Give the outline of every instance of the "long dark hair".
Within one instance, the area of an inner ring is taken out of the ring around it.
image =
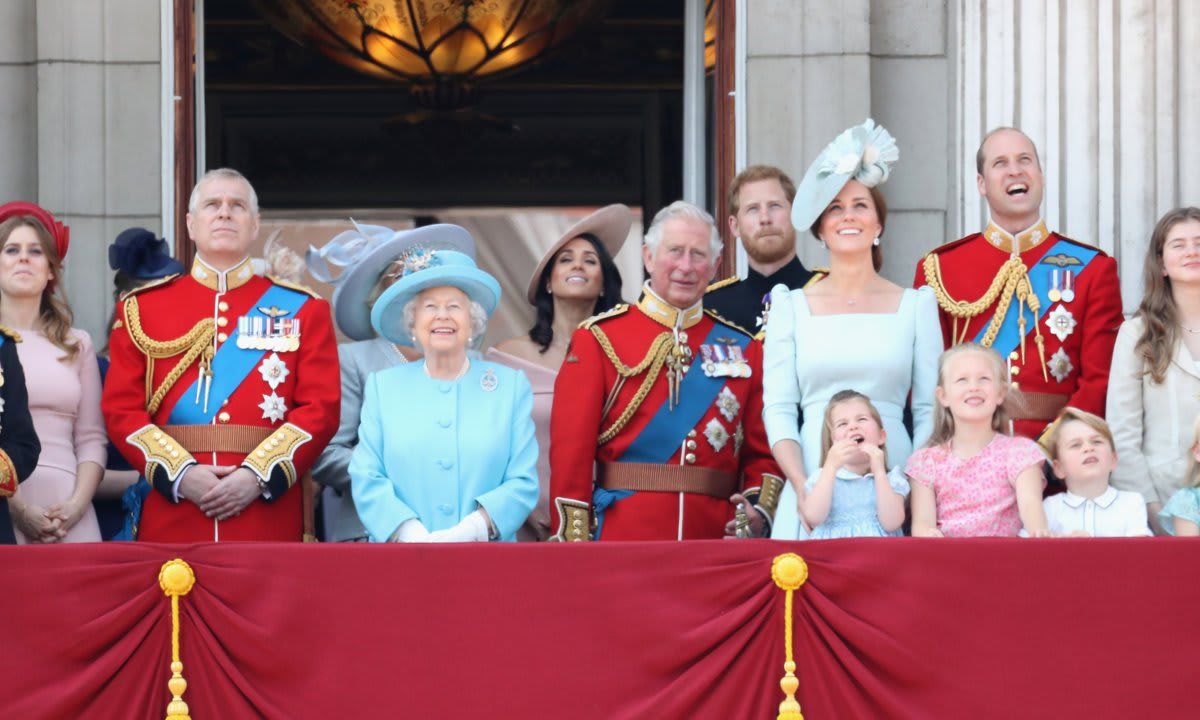
[[[540,346],[540,353],[546,353],[553,339],[554,300],[547,287],[552,271],[561,249],[546,265],[538,282],[535,299],[536,320],[529,332],[529,338]],[[621,297],[622,281],[619,271],[612,257],[597,237],[588,232],[577,236],[588,241],[593,247],[598,256],[602,275],[602,295],[597,298],[592,314],[598,314],[610,309],[620,302]]]

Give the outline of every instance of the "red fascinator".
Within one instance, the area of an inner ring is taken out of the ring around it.
[[[31,216],[40,221],[54,239],[56,250],[60,261],[65,260],[69,245],[69,227],[59,221],[48,211],[33,203],[21,201],[14,201],[0,206],[0,223],[13,217],[20,216]]]

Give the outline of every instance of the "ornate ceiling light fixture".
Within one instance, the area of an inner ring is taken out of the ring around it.
[[[415,99],[425,107],[443,112],[468,107],[476,101],[478,81],[493,79],[534,63],[585,23],[599,16],[609,4],[608,0],[254,0],[262,15],[294,41],[313,47],[344,66],[369,75],[409,83]]]

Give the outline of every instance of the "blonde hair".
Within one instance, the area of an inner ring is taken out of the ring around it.
[[[975,352],[983,354],[991,360],[995,370],[996,381],[1002,393],[1001,400],[993,413],[991,425],[994,431],[1003,432],[1008,422],[1008,414],[1005,408],[1005,401],[1008,395],[1008,371],[1004,360],[996,350],[971,342],[957,344],[943,352],[938,361],[938,387],[944,390],[945,370],[950,360],[959,355],[969,352]],[[948,443],[954,437],[955,427],[953,415],[942,403],[935,400],[933,412],[932,434],[924,447],[932,447]]]
[[[832,420],[833,412],[837,406],[856,400],[863,402],[867,407],[870,414],[882,430],[883,426],[882,417],[867,395],[851,389],[845,389],[833,394],[826,407],[822,426],[820,463],[823,467],[832,444],[833,424]],[[887,465],[886,445],[883,449],[884,453],[884,464]]]
[[[1110,428],[1103,418],[1088,412],[1067,406],[1059,415],[1046,439],[1045,445],[1050,461],[1058,460],[1058,445],[1063,427],[1069,422],[1076,421],[1084,424],[1101,435],[1115,452],[1115,443]]]
[[[1193,442],[1189,450],[1188,472],[1185,481],[1185,486],[1192,487],[1200,487],[1200,467],[1195,458],[1194,448],[1200,443],[1200,416],[1197,416],[1193,428]]]
[[[53,277],[42,292],[39,309],[39,319],[43,332],[51,342],[66,354],[58,359],[63,363],[72,362],[81,349],[80,342],[70,336],[73,319],[73,314],[62,290],[63,264],[52,235],[39,219],[22,214],[0,223],[0,248],[4,245],[18,227],[29,227],[34,231]]]

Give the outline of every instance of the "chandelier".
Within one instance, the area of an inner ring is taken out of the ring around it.
[[[341,65],[371,76],[410,83],[415,98],[423,105],[439,109],[457,109],[474,103],[476,81],[494,78],[531,64],[608,6],[609,0],[254,0],[262,15],[294,41],[314,47]]]

